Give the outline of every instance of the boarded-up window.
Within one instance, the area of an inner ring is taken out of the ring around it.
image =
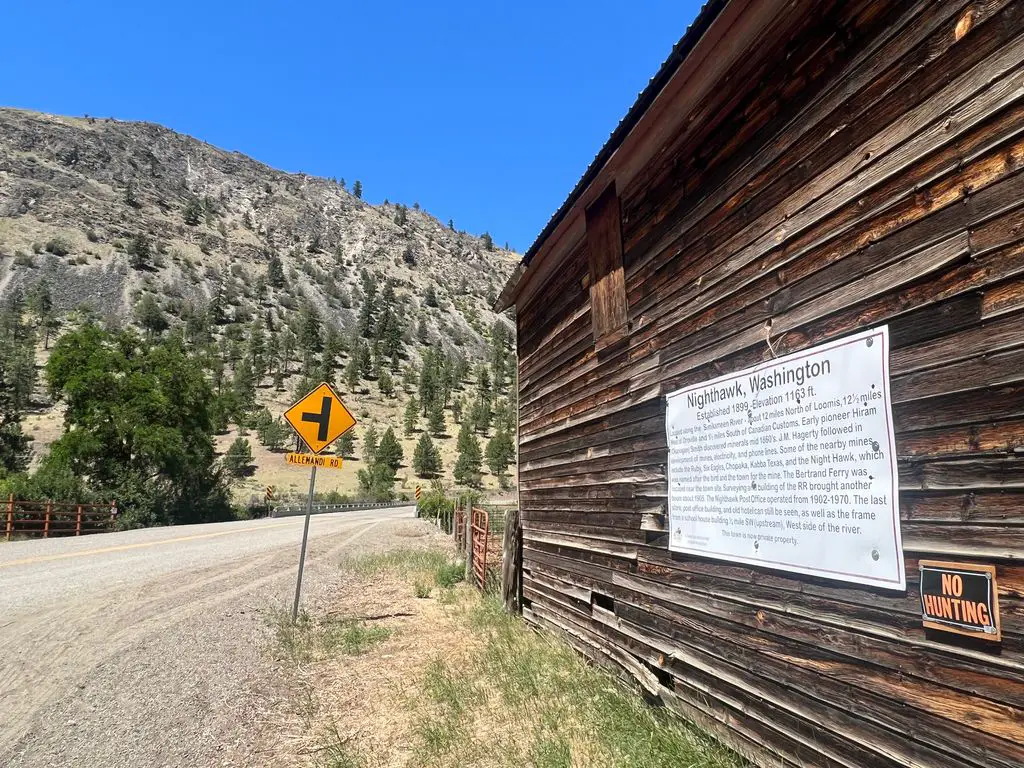
[[[613,182],[586,211],[586,240],[589,258],[591,311],[594,340],[600,348],[623,337],[626,333],[627,311],[622,252],[622,243],[619,200]]]

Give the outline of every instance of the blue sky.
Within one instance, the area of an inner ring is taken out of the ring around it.
[[[458,227],[478,234],[485,230],[520,251],[529,246],[698,11],[700,3],[653,0],[631,4],[625,14],[621,2],[325,2],[151,1],[5,0],[0,19],[5,32],[0,54],[0,104],[63,114],[106,116],[157,122],[230,150],[240,151],[281,169],[362,181],[368,201],[418,202],[443,221],[453,217]]]

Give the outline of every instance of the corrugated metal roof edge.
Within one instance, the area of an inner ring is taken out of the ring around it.
[[[561,206],[550,219],[523,257],[523,264],[528,265],[542,244],[547,239],[635,126],[640,120],[693,48],[725,7],[730,0],[709,0],[702,8],[685,33],[617,126]]]

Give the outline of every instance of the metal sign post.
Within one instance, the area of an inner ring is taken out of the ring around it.
[[[300,444],[304,443],[310,455],[311,471],[296,587],[291,617],[293,624],[297,617],[315,488],[316,473],[319,462],[330,467],[329,457],[316,456],[357,422],[328,383],[324,382],[286,411],[284,416],[296,432]]]
[[[307,546],[309,526],[312,512],[317,467],[314,463],[311,470],[307,507],[304,524],[296,587],[291,618],[293,624],[297,619],[297,615],[300,597],[305,558]]]

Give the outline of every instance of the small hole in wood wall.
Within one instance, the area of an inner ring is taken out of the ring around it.
[[[611,612],[614,612],[615,606],[615,601],[612,597],[596,592],[592,592],[592,604]]]

